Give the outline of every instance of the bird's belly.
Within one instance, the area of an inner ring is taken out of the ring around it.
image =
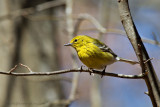
[[[81,53],[83,54],[82,56],[79,52],[79,55],[78,55],[80,59],[87,67],[95,69],[104,69],[105,67],[106,66],[111,64],[115,62],[115,60],[114,56],[109,53],[108,54],[104,53],[98,54],[93,54],[89,55],[91,54]]]

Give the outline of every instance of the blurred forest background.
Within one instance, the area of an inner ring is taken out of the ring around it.
[[[8,71],[17,64],[20,63],[24,64],[31,68],[33,72],[46,72],[65,69],[71,69],[74,67],[80,67],[82,64],[77,57],[72,61],[71,48],[62,46],[69,42],[74,29],[74,27],[78,17],[87,16],[92,16],[105,28],[104,32],[100,32],[90,20],[85,20],[81,23],[77,34],[82,34],[91,36],[96,38],[100,38],[105,43],[119,56],[128,59],[137,60],[135,53],[125,33],[120,20],[117,3],[117,0],[0,0],[0,60],[1,58],[0,67],[0,71]],[[68,104],[67,99],[72,98],[73,102],[68,106],[73,107],[148,107],[152,107],[152,105],[149,97],[143,93],[148,91],[144,80],[123,79],[105,76],[102,79],[99,75],[91,76],[87,73],[67,73],[67,74],[48,76],[35,76],[25,77],[0,75],[0,107],[63,107]],[[142,38],[144,39],[146,48],[151,58],[153,57],[152,63],[159,78],[160,78],[160,45],[158,44],[160,41],[160,0],[129,0],[130,7],[132,16],[136,26]],[[131,65],[118,62],[107,67],[106,72],[111,72],[125,74],[140,74],[141,72],[139,65]],[[30,72],[24,67],[20,67],[13,72]],[[78,65],[74,65],[76,61]],[[73,77],[74,83],[72,80]]]

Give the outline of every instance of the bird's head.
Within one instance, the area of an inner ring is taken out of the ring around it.
[[[79,35],[75,37],[70,41],[71,42],[64,45],[65,46],[71,46],[75,48],[76,49],[80,48],[85,45],[87,45],[87,43],[92,42],[93,37],[92,39],[91,37],[84,35]]]

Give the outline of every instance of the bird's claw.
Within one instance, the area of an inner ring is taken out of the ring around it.
[[[90,75],[94,76],[93,70],[91,70],[90,73]]]
[[[102,78],[105,74],[105,72],[106,66],[102,72],[101,77]]]
[[[80,74],[83,70],[83,64],[80,68]]]
[[[88,67],[89,74],[94,76],[93,71],[93,69],[89,68]]]
[[[101,78],[104,76],[105,72],[103,69],[101,76]]]

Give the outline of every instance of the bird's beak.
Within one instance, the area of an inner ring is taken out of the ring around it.
[[[64,44],[64,46],[72,46],[72,43],[66,43],[68,44]]]

